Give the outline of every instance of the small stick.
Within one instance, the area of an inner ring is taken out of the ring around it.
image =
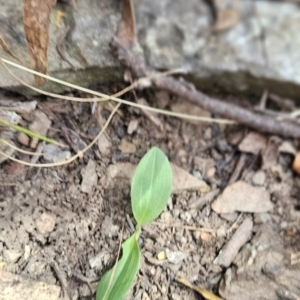
[[[285,137],[289,137],[300,138],[300,126],[290,123],[286,123],[275,120],[267,116],[262,116],[254,113],[246,109],[233,104],[227,103],[215,98],[210,97],[197,90],[192,88],[180,81],[171,77],[160,77],[162,78],[152,80],[152,82],[157,88],[165,90],[201,107],[214,114],[237,121],[239,123],[259,131],[279,135]],[[135,73],[137,77],[144,77],[155,72],[152,68],[146,66],[145,61],[140,58],[120,45],[116,39],[112,39],[111,46],[115,55],[121,62]]]

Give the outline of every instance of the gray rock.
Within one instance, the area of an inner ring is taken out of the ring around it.
[[[136,14],[138,39],[151,66],[161,69],[188,66],[190,71],[189,78],[198,85],[207,89],[218,86],[224,90],[237,92],[271,90],[272,92],[292,97],[300,93],[300,41],[298,23],[300,15],[300,8],[296,3],[246,0],[240,1],[240,21],[232,29],[216,34],[210,32],[211,24],[211,12],[205,1],[193,0],[134,0]],[[116,33],[120,15],[121,1],[92,1],[76,0],[78,8],[76,12],[67,2],[59,2],[52,11],[51,18],[49,57],[49,74],[72,83],[87,86],[97,82],[107,82],[111,80],[122,80],[120,64],[111,54],[108,43]],[[22,20],[22,0],[1,1],[1,21],[0,34],[6,42],[10,50],[16,54],[26,66],[30,66]],[[17,90],[28,94],[28,89],[21,86],[4,68],[0,68],[0,88]],[[64,33],[67,26],[72,27],[66,39],[60,46],[62,52],[70,63],[62,59],[56,50],[56,43]],[[42,89],[58,92],[70,89],[60,85],[49,82]],[[66,14],[59,29],[55,27],[55,14],[59,8]],[[34,77],[14,68],[14,72],[22,79],[32,84]],[[11,59],[1,50],[1,56]]]
[[[253,175],[252,180],[253,184],[257,186],[263,186],[265,184],[266,176],[265,172],[261,170],[258,171]]]
[[[280,94],[296,96],[300,89],[300,54],[298,50],[300,45],[297,22],[300,16],[300,8],[296,4],[283,2],[246,0],[240,1],[240,21],[230,30],[216,34],[208,32],[211,24],[211,15],[205,1],[193,0],[188,1],[182,0],[135,0],[139,40],[151,65],[158,68],[172,68],[186,66],[192,66],[191,75],[195,83],[199,86],[209,88],[216,85],[229,91],[243,92],[245,91],[269,89]]]
[[[92,1],[76,0],[77,11],[72,8],[67,2],[60,2],[53,8],[51,13],[50,40],[48,52],[48,73],[60,79],[83,86],[98,82],[104,82],[121,79],[121,75],[119,64],[110,52],[109,45],[111,38],[115,35],[120,17],[120,1]],[[2,1],[0,1],[1,13],[1,21],[0,34],[3,38],[11,51],[19,58],[26,67],[30,67],[30,59],[27,50],[27,45],[22,22],[22,0]],[[0,69],[0,88],[15,90],[24,93],[31,92],[25,88],[10,75],[2,66]],[[57,42],[65,32],[67,26],[72,27],[67,37],[60,47],[64,55],[72,66],[59,55],[56,49]],[[43,90],[58,92],[71,89],[52,82],[48,82],[43,86]],[[13,68],[14,73],[23,80],[30,84],[34,84],[34,77],[26,72]],[[56,13],[58,9],[62,10],[66,14],[61,23],[61,28],[57,28],[55,23]],[[15,61],[1,49],[0,53],[2,57]]]

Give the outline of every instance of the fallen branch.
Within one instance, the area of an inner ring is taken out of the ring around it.
[[[215,98],[210,97],[197,90],[185,83],[171,77],[162,77],[152,79],[153,85],[160,89],[168,91],[185,99],[192,103],[197,105],[216,115],[226,118],[228,118],[261,132],[269,133],[286,137],[300,138],[300,127],[299,125],[276,120],[269,117],[260,115],[236,105],[224,102]],[[148,76],[156,72],[152,67],[147,66],[143,58],[126,49],[115,39],[110,44],[115,55],[124,65],[132,70],[138,78]]]

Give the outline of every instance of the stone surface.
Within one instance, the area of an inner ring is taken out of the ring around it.
[[[253,91],[260,92],[265,89],[291,97],[300,93],[300,40],[298,32],[300,16],[300,7],[295,3],[271,1],[258,1],[246,0],[240,1],[240,21],[229,30],[216,33],[210,32],[212,16],[206,1],[192,0],[134,0],[136,14],[138,39],[145,53],[149,64],[159,69],[171,69],[177,67],[190,66],[189,78],[203,89],[218,86],[225,90],[238,92]],[[85,86],[95,83],[122,79],[119,63],[112,56],[109,49],[109,42],[116,33],[120,15],[120,1],[115,0],[93,1],[76,0],[77,12],[65,1],[60,1],[52,11],[51,18],[49,57],[49,73],[67,81]],[[9,48],[20,58],[26,66],[30,66],[22,22],[22,0],[1,1],[0,0],[1,22],[0,34],[6,42]],[[0,87],[21,90],[25,93],[28,89],[21,89],[19,83],[2,68],[0,68]],[[62,59],[56,50],[56,43],[64,33],[67,26],[71,26],[71,30],[60,47],[65,57],[70,61],[71,65]],[[55,27],[55,15],[60,8],[66,15],[61,23],[61,28]],[[43,88],[58,92],[69,89],[53,83],[47,83]],[[13,68],[21,78],[33,84],[33,76]],[[1,57],[9,57],[1,50]]]
[[[212,208],[216,213],[221,214],[226,214],[231,213],[236,211],[243,212],[257,213],[262,212],[266,212],[272,209],[273,205],[270,199],[270,193],[266,190],[262,188],[254,187],[242,181],[238,181],[226,187],[222,194],[212,203]]]
[[[0,300],[30,299],[31,300],[56,300],[61,299],[60,296],[61,289],[59,286],[55,285],[48,284],[44,282],[33,281],[32,279],[2,271],[0,271]]]
[[[264,171],[260,170],[258,171],[253,175],[252,180],[253,184],[257,186],[263,186],[265,182],[266,178],[266,175]]]
[[[112,1],[108,0],[100,1],[92,1],[76,0],[77,10],[73,10],[71,5],[66,1],[60,1],[52,10],[51,14],[50,37],[50,41],[48,53],[48,73],[53,75],[57,78],[73,83],[85,86],[98,82],[106,82],[112,80],[120,79],[121,75],[119,65],[110,53],[109,42],[116,32],[119,19],[120,19],[120,1]],[[0,34],[3,38],[11,51],[19,58],[25,66],[30,67],[29,56],[27,52],[27,46],[22,21],[22,0],[4,1],[0,0],[0,13],[1,23]],[[20,84],[11,76],[7,72],[3,67],[0,67],[0,87],[17,90],[23,93],[29,93],[28,88],[22,88]],[[56,49],[57,42],[66,31],[67,26],[72,27],[65,40],[60,47],[63,54],[72,65],[72,67],[59,55]],[[43,87],[44,90],[59,92],[69,89],[49,81]],[[13,71],[23,80],[33,85],[33,75],[30,75],[26,72],[13,68]],[[65,15],[60,23],[60,29],[55,26],[56,14],[58,10],[62,10]],[[1,48],[0,53],[1,57],[13,60]]]
[[[45,235],[51,233],[54,229],[56,221],[56,216],[52,214],[44,212],[36,219],[35,223],[38,230],[41,234]]]
[[[228,90],[243,91],[250,90],[255,87],[258,91],[267,88],[277,93],[293,95],[298,95],[300,80],[300,62],[298,25],[300,18],[300,8],[295,4],[283,2],[265,1],[240,1],[241,7],[240,11],[241,21],[231,29],[222,33],[212,34],[207,33],[211,24],[211,16],[209,10],[204,1],[192,0],[187,2],[183,0],[145,0],[141,1],[135,0],[137,8],[136,13],[138,22],[139,38],[141,43],[147,54],[148,61],[157,68],[169,68],[180,67],[185,64],[192,65],[192,74],[194,81],[206,87],[216,85]]]
[[[3,251],[3,257],[5,262],[10,263],[12,264],[17,262],[22,255],[22,252],[14,250],[9,250],[7,249]]]

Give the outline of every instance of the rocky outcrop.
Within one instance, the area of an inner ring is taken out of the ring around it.
[[[286,2],[242,0],[240,8],[240,21],[232,28],[224,32],[212,33],[210,30],[212,21],[210,9],[203,0],[134,0],[138,33],[138,40],[150,65],[159,69],[168,69],[185,66],[191,67],[188,78],[204,91],[216,87],[232,92],[261,92],[266,89],[285,96],[298,97],[300,90],[300,38],[299,34],[300,10],[299,5]],[[121,1],[113,0],[94,1],[76,0],[77,11],[68,3],[60,1],[52,11],[49,54],[49,74],[70,82],[86,86],[96,83],[122,79],[119,62],[110,54],[109,42],[116,33],[120,17]],[[29,60],[22,22],[22,0],[12,0],[10,1],[0,1],[0,33],[13,52],[29,67]],[[0,88],[15,89],[25,92],[24,88],[0,66]],[[68,26],[71,28],[60,47],[63,58],[57,51],[56,46]],[[43,88],[58,92],[67,89],[48,82]],[[55,24],[58,9],[65,13],[59,29]],[[33,77],[22,71],[13,69],[21,78],[33,82]],[[5,56],[1,51],[1,57]]]

